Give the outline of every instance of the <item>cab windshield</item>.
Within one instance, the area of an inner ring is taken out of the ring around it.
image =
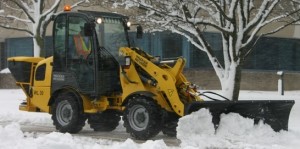
[[[126,31],[124,28],[124,24],[122,20],[121,19],[111,18],[103,18],[102,21],[104,21],[100,24],[97,24],[96,27],[97,36],[100,47],[103,47],[108,51],[115,57],[117,57],[119,52],[119,48],[122,47],[128,47],[128,43],[126,35]]]

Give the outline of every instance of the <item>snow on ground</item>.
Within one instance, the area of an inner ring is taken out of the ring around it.
[[[258,125],[253,125],[253,120],[245,118],[233,113],[221,116],[221,120],[219,128],[216,132],[211,121],[211,116],[208,110],[203,109],[190,115],[181,118],[179,122],[177,138],[182,141],[179,147],[168,147],[163,140],[148,141],[139,145],[129,138],[124,142],[119,142],[101,139],[96,139],[88,137],[76,136],[66,133],[53,132],[49,133],[37,133],[22,132],[20,128],[20,123],[34,124],[37,123],[52,126],[51,118],[49,114],[41,113],[35,113],[19,111],[18,106],[25,97],[21,90],[0,90],[0,148],[20,148],[24,149],[29,148],[41,148],[46,149],[55,148],[60,149],[105,148],[138,149],[158,149],[181,148],[189,149],[198,148],[262,148],[295,149],[300,146],[300,118],[298,114],[300,113],[300,99],[300,91],[296,91],[286,92],[286,96],[281,96],[276,92],[246,91],[241,91],[240,99],[267,100],[279,100],[281,99],[296,100],[290,116],[289,127],[289,131],[274,132],[269,126],[261,123]],[[126,131],[120,126],[117,131]],[[4,125],[5,121],[10,123]]]
[[[54,132],[47,134],[40,134],[37,136],[34,135],[36,134],[23,132],[20,129],[20,125],[16,123],[11,124],[4,127],[0,126],[0,141],[1,139],[0,148],[3,149],[84,149],[82,148],[89,149],[104,149],[109,148],[109,149],[113,148],[120,149],[141,149],[145,148],[150,149],[163,149],[168,148],[162,140],[154,141],[148,141],[142,144],[136,144],[132,139],[128,139],[124,142],[115,142],[108,140],[94,139],[86,137],[75,137],[68,133],[63,134],[63,133]]]
[[[0,73],[11,73],[8,68],[1,70]]]

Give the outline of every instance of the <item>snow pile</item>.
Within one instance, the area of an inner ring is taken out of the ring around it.
[[[23,137],[24,136],[22,131],[20,130],[20,126],[18,124],[14,123],[13,124],[5,126],[5,127],[0,126],[0,138],[1,142],[0,144],[0,148],[5,148],[10,147],[19,148],[17,147],[21,148],[21,146],[19,146],[22,141],[21,141]]]
[[[162,140],[154,140],[156,141],[149,140],[142,144],[138,144],[136,143],[131,139],[127,139],[125,142],[121,143],[117,143],[113,144],[110,148],[121,149],[166,149],[168,148],[164,141]]]
[[[19,109],[19,104],[23,102],[26,98],[25,94],[23,93],[21,89],[9,90],[11,89],[2,89],[0,92],[1,97],[0,98],[0,105],[5,105],[0,107],[0,122],[13,122],[24,123],[35,124],[37,123],[41,125],[48,125],[52,126],[52,122],[50,114],[44,113],[29,112],[21,111]]]
[[[209,145],[207,143],[208,138],[211,139],[215,140],[217,143],[218,141],[214,139],[214,134],[215,130],[214,129],[214,125],[210,122],[212,122],[212,117],[209,112],[209,111],[205,109],[202,109],[189,115],[183,117],[179,120],[177,129],[177,138],[181,140],[181,146],[190,146],[197,147],[201,146],[205,143],[208,147]]]
[[[9,69],[7,68],[2,70],[1,69],[0,73],[11,73]]]
[[[274,132],[270,126],[262,123],[255,125],[253,119],[245,118],[236,113],[222,114],[219,126],[217,130],[214,130],[214,126],[212,122],[212,117],[208,109],[202,109],[182,118],[179,121],[177,129],[177,138],[181,140],[181,147],[186,148],[224,148],[225,146],[229,148],[293,148],[297,146],[300,146],[300,142],[295,138],[300,138],[300,134],[295,132],[289,131]]]

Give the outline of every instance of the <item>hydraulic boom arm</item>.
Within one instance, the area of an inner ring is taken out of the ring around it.
[[[163,62],[159,61],[153,57],[138,49],[124,48],[120,48],[120,52],[121,52],[123,56],[130,56],[132,63],[133,67],[138,67],[143,70],[137,73],[147,73],[148,78],[152,78],[152,80],[157,83],[154,84],[157,91],[161,93],[168,102],[172,108],[178,115],[183,116],[184,114],[184,103],[200,100],[199,96],[195,96],[196,94],[196,90],[189,87],[191,85],[186,79],[182,73],[185,64],[185,60],[180,57],[176,60],[174,66],[172,67],[168,65]]]

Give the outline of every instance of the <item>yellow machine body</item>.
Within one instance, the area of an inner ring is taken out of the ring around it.
[[[122,75],[120,76],[123,91],[124,91],[122,96],[124,100],[128,96],[133,93],[142,91],[154,93],[154,98],[161,107],[168,111],[173,111],[182,117],[184,114],[184,104],[193,101],[202,101],[198,96],[191,95],[197,92],[191,88],[187,88],[190,84],[182,73],[186,61],[182,58],[178,58],[175,62],[174,66],[172,67],[166,64],[160,64],[161,66],[154,64],[155,58],[145,53],[140,50],[134,50],[128,47],[124,47],[119,49],[123,56],[129,56],[132,62],[129,68],[124,70],[127,76]],[[149,83],[143,83],[140,78],[141,78],[140,74],[136,69],[135,65],[138,65],[142,69],[148,73],[153,79],[157,81],[155,86],[151,85],[151,80],[145,81]],[[130,78],[130,81],[125,78]]]
[[[152,98],[165,110],[171,112],[176,112],[179,116],[184,116],[184,103],[201,100],[198,96],[191,95],[190,92],[195,92],[192,88],[186,90],[190,84],[186,79],[182,73],[185,61],[182,57],[178,59],[173,67],[165,64],[161,67],[159,67],[150,61],[155,59],[148,55],[149,59],[146,58],[131,48],[124,47],[119,50],[125,56],[130,56],[132,61],[130,67],[120,72],[120,80],[123,93],[109,96],[102,96],[98,99],[93,99],[79,92],[75,89],[70,88],[70,90],[76,91],[81,97],[85,113],[95,113],[104,111],[107,109],[112,109],[122,111],[124,103],[128,97],[134,94],[151,94]],[[19,85],[27,96],[26,98],[27,104],[20,105],[20,110],[37,112],[38,111],[51,113],[49,103],[51,99],[51,91],[52,69],[53,57],[46,58],[22,57],[12,57],[7,60],[22,63],[30,63],[31,65],[29,82],[19,82],[17,79],[17,85]],[[151,85],[150,80],[148,84],[142,81],[137,69],[134,65],[139,65],[158,82],[155,86]],[[108,99],[112,99],[112,104],[108,103]],[[30,86],[28,91],[25,86]],[[180,99],[180,95],[186,97]],[[188,94],[190,95],[183,95]]]

